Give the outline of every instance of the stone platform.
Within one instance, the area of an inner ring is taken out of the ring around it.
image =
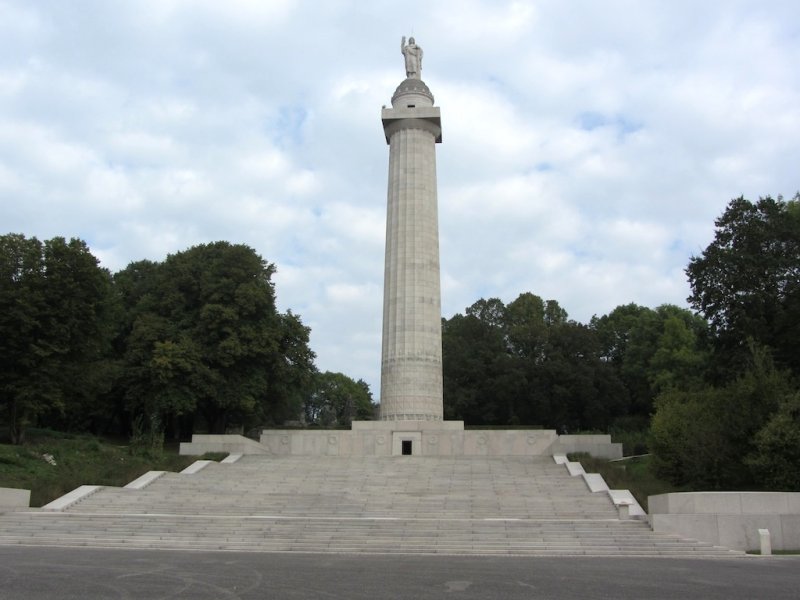
[[[59,510],[32,509],[0,514],[0,544],[257,551],[270,552],[550,555],[732,557],[731,551],[679,537],[654,533],[643,521],[621,520],[608,494],[592,493],[582,477],[575,477],[550,457],[316,457],[248,455],[233,463],[202,463],[203,468],[142,478],[129,488],[90,488],[88,494]]]
[[[351,430],[287,429],[262,431],[259,442],[237,435],[193,435],[191,443],[181,443],[180,453],[184,455],[201,455],[207,452],[232,452],[236,453],[305,456],[369,456],[384,457],[408,454],[414,456],[510,457],[517,456],[549,456],[574,452],[587,452],[596,457],[613,459],[622,457],[622,444],[612,443],[609,435],[558,435],[555,430],[466,430],[462,421],[353,421]]]

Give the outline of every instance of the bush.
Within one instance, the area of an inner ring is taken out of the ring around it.
[[[755,443],[756,449],[747,460],[758,482],[766,488],[775,490],[800,491],[800,392],[786,400],[756,436]]]
[[[756,451],[756,435],[768,422],[781,404],[792,393],[788,374],[775,370],[768,356],[762,351],[755,349],[752,356],[753,364],[739,379],[724,387],[711,387],[698,391],[670,391],[662,394],[655,400],[656,411],[651,424],[651,448],[655,456],[653,464],[656,474],[678,485],[688,485],[695,489],[749,489],[758,486],[759,476],[752,467],[755,463],[743,459]],[[778,423],[774,427],[786,427]]]

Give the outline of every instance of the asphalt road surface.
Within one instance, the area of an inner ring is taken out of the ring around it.
[[[631,599],[800,599],[800,557],[749,558],[716,560],[653,558],[545,558],[290,554],[113,550],[0,546],[0,599],[58,599],[268,599],[297,598],[347,599],[442,598],[465,599]]]

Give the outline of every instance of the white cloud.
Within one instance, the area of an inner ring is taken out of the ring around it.
[[[295,310],[310,327],[319,367],[366,379],[378,394],[387,152],[379,113],[402,78],[399,36],[413,34],[424,49],[423,75],[442,109],[444,143],[437,148],[443,309],[447,317],[485,296],[512,300],[524,290],[558,300],[573,318],[584,321],[624,303],[683,303],[688,293],[683,267],[712,239],[713,223],[731,197],[795,193],[800,152],[800,42],[796,33],[800,7],[796,2],[704,4],[686,3],[468,1],[391,3],[183,0],[43,2],[0,1],[0,221],[7,230],[43,237],[83,236],[106,267],[117,269],[143,257],[156,260],[194,244],[220,239],[249,244],[279,268],[275,278],[280,308]]]

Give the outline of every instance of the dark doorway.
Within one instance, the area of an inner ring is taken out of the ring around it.
[[[402,455],[412,455],[412,440],[402,440],[401,443],[401,447]]]

